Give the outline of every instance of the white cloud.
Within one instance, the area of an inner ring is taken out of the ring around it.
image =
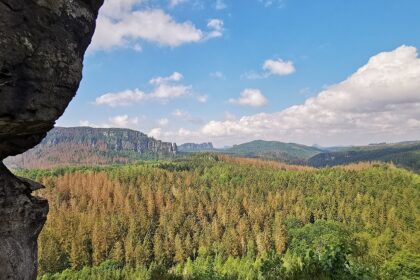
[[[138,119],[137,117],[133,118],[129,118],[128,115],[120,115],[110,118],[109,119],[111,125],[117,127],[127,127],[138,124]]]
[[[126,46],[141,39],[150,42],[162,45],[174,47],[187,43],[197,42],[203,39],[204,35],[202,31],[196,28],[191,22],[179,23],[175,21],[172,17],[161,10],[145,10],[141,11],[135,11],[126,15],[121,19],[116,21],[111,18],[103,16],[98,17],[96,30],[90,49],[110,49],[113,47],[119,47]]]
[[[133,50],[137,52],[142,52],[143,50],[142,46],[140,44],[136,43],[135,45],[134,43]]]
[[[283,61],[282,59],[274,60],[269,59],[264,62],[263,66],[263,70],[267,70],[270,74],[282,76],[291,74],[295,72],[295,68],[292,61]]]
[[[135,5],[138,5],[142,3],[142,0],[106,0],[100,10],[101,17],[102,16],[104,16],[113,19],[120,19],[131,12]]]
[[[86,126],[98,128],[109,128],[113,127],[130,128],[136,129],[139,123],[139,118],[137,117],[131,118],[127,115],[116,115],[118,116],[108,118],[108,122],[103,123],[99,124],[96,124],[86,120],[81,120],[80,123],[81,126]]]
[[[138,103],[147,99],[147,94],[146,94],[142,91],[138,89],[133,89],[135,90],[126,90],[121,92],[115,93],[107,93],[103,95],[96,98],[95,104],[99,105],[120,106],[130,105],[134,103]]]
[[[147,135],[156,139],[160,139],[162,135],[162,129],[160,128],[155,128],[151,129]]]
[[[160,9],[146,9],[140,10],[139,5],[143,2],[140,0],[108,0],[101,9],[97,21],[96,29],[90,46],[88,51],[103,50],[109,50],[115,48],[127,47],[135,49],[137,51],[141,50],[139,42],[145,41],[164,46],[176,47],[188,43],[192,43],[222,36],[223,28],[218,24],[213,23],[208,26],[210,30],[204,31],[196,28],[194,24],[188,21],[184,22],[178,22],[169,15]],[[184,1],[182,0],[173,0],[169,3],[175,5]],[[224,22],[214,19],[217,21]]]
[[[207,34],[207,39],[220,37],[223,35],[224,27],[223,29],[224,23],[222,20],[218,19],[210,19],[208,22],[207,27],[212,31]]]
[[[380,53],[370,58],[367,64],[361,67],[352,75],[342,82],[328,87],[316,96],[308,99],[302,105],[296,105],[275,113],[264,113],[248,116],[244,116],[237,120],[231,119],[220,121],[210,121],[201,129],[200,133],[221,144],[230,144],[240,141],[247,141],[253,139],[272,139],[309,144],[317,143],[325,145],[348,144],[365,144],[373,142],[398,141],[420,138],[420,63],[416,48],[407,46],[402,46],[392,51]]]
[[[216,10],[222,10],[226,8],[227,8],[227,6],[224,2],[223,0],[216,0],[215,7]]]
[[[117,106],[125,106],[146,101],[156,100],[165,101],[185,96],[192,94],[192,85],[173,84],[173,82],[179,81],[183,78],[182,74],[178,72],[174,72],[173,74],[167,77],[157,77],[150,80],[150,83],[156,87],[149,93],[144,92],[139,89],[127,90],[121,92],[111,93],[107,93],[103,95],[96,98],[95,105],[106,105],[114,107]]]
[[[190,94],[192,89],[192,86],[179,85],[175,85],[161,84],[151,93],[149,94],[149,98],[154,99],[156,99],[167,100],[184,96]]]
[[[295,72],[295,68],[294,65],[292,61],[285,61],[281,59],[274,60],[272,59],[268,59],[263,63],[262,68],[265,71],[260,73],[254,71],[250,71],[243,74],[242,75],[241,77],[246,79],[253,80],[262,79],[270,77],[272,75],[282,76],[289,75]]]
[[[237,99],[229,99],[230,103],[242,105],[246,106],[259,107],[265,106],[267,103],[267,99],[262,93],[259,89],[249,89],[249,88],[242,91],[239,98]]]
[[[178,135],[182,137],[188,137],[194,135],[194,132],[193,132],[189,130],[184,128],[180,128],[178,131]]]
[[[183,75],[182,74],[178,72],[174,72],[173,74],[167,77],[157,77],[150,80],[149,83],[156,85],[157,85],[169,82],[174,82],[179,81],[183,79]]]

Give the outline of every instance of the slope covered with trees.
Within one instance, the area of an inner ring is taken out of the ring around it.
[[[184,160],[152,162],[123,166],[22,171],[20,175],[29,176],[43,182],[48,187],[38,193],[50,200],[50,215],[40,238],[39,263],[41,279],[305,279],[418,279],[420,275],[420,210],[420,176],[387,164],[362,164],[318,170],[311,168],[253,159],[243,159],[202,153]]]
[[[404,143],[388,144],[383,144],[355,147],[345,147],[337,149],[334,151],[317,154],[309,159],[308,163],[313,166],[318,167],[332,166],[365,161],[376,161],[391,162],[399,166],[407,168],[416,172],[420,172],[420,142],[402,142]]]
[[[20,155],[6,159],[5,163],[10,167],[15,168],[50,168],[58,166],[85,165],[99,165],[121,163],[128,163],[143,159],[149,159],[170,158],[175,156],[177,152],[177,148],[176,144],[164,142],[152,138],[141,132],[128,129],[116,128],[71,127],[69,128],[57,127],[50,131],[40,144],[34,148]]]
[[[303,164],[308,159],[313,156],[322,152],[319,148],[313,147],[292,143],[286,143],[275,141],[270,141],[257,140],[237,145],[227,149],[221,150],[219,151],[222,153],[250,157],[256,157],[275,160],[279,160],[284,162],[296,164]]]

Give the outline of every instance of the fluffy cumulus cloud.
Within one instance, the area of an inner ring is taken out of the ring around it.
[[[420,138],[420,62],[416,48],[408,46],[402,46],[392,51],[380,53],[370,58],[368,62],[345,80],[329,87],[321,92],[317,96],[307,99],[302,105],[296,105],[274,113],[263,113],[220,121],[210,121],[197,133],[204,138],[209,138],[221,144],[227,144],[259,138],[298,142],[308,144],[318,143],[324,145],[347,144],[364,144],[372,142],[395,141]]]
[[[269,59],[264,62],[263,66],[263,70],[267,70],[270,74],[282,76],[291,74],[295,72],[295,68],[292,61],[284,61],[280,59],[276,60]]]
[[[175,82],[179,81],[183,79],[183,75],[182,74],[178,72],[174,72],[173,74],[167,77],[157,77],[150,80],[149,83],[156,85],[165,84],[163,83],[171,82]]]
[[[133,89],[135,90],[126,90],[121,92],[113,93],[107,93],[96,98],[95,104],[99,105],[120,106],[125,105],[129,105],[134,103],[138,103],[147,99],[146,97],[146,93],[138,89]]]
[[[112,126],[121,127],[127,127],[138,124],[138,119],[137,117],[133,118],[129,118],[128,115],[118,115],[120,116],[116,116],[109,119]]]
[[[147,134],[147,135],[156,139],[160,139],[162,135],[162,129],[158,127],[156,128],[154,128],[150,130]]]
[[[93,123],[86,120],[79,121],[81,126],[86,126],[100,128],[108,128],[113,127],[130,128],[137,129],[137,127],[139,123],[139,118],[137,117],[130,118],[128,115],[119,115],[112,117],[108,118],[108,122],[101,123],[99,124]]]
[[[97,105],[106,105],[114,107],[117,106],[125,106],[146,101],[156,100],[165,101],[193,94],[192,93],[192,85],[187,85],[177,84],[174,82],[179,82],[183,77],[181,73],[175,72],[173,74],[167,77],[157,77],[150,80],[149,83],[153,85],[154,89],[150,93],[146,93],[139,89],[131,89],[119,92],[111,93],[107,93],[96,98],[95,103]]]
[[[208,33],[207,37],[208,39],[213,38],[221,37],[223,35],[224,27],[224,23],[222,20],[218,19],[210,19],[208,22],[207,27],[212,31]]]
[[[267,99],[262,93],[259,89],[251,89],[249,88],[242,91],[239,98],[237,99],[229,99],[229,102],[235,104],[246,106],[259,107],[265,106],[267,103]]]
[[[242,75],[242,77],[251,80],[262,79],[267,78],[273,75],[282,76],[283,76],[289,75],[295,72],[296,70],[292,61],[287,61],[280,59],[275,60],[271,59],[268,59],[263,63],[262,68],[263,72],[257,72],[253,71],[247,72]]]
[[[160,9],[139,9],[143,1],[137,0],[107,0],[101,9],[100,14],[97,20],[97,27],[91,44],[89,48],[90,51],[101,50],[107,50],[120,47],[130,47],[136,50],[141,50],[140,42],[144,41],[154,43],[165,46],[176,47],[188,43],[198,42],[208,39],[222,36],[223,27],[223,23],[220,19],[218,24],[210,21],[208,24],[209,31],[204,31],[199,29],[192,23],[188,21],[184,22],[178,22],[169,15]],[[169,5],[176,5],[182,2],[182,0],[172,0]]]

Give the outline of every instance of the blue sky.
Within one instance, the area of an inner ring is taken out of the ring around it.
[[[140,0],[107,0],[98,19],[98,27],[85,59],[84,77],[77,95],[57,125],[64,126],[84,125],[106,127],[126,127],[142,131],[157,138],[178,143],[212,141],[219,147],[256,139],[275,140],[307,144],[340,145],[420,139],[420,61],[417,54],[420,44],[420,2],[413,0],[327,1],[269,0],[172,0],[168,1]]]

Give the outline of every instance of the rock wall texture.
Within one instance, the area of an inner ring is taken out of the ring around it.
[[[81,79],[84,53],[90,42],[94,31],[96,18],[103,0],[0,0],[0,205],[0,279],[35,279],[37,266],[37,237],[45,222],[48,211],[48,202],[30,195],[32,191],[43,186],[34,182],[13,176],[1,162],[7,156],[19,154],[38,144],[55,123],[56,119],[61,116],[68,104],[75,95]]]

